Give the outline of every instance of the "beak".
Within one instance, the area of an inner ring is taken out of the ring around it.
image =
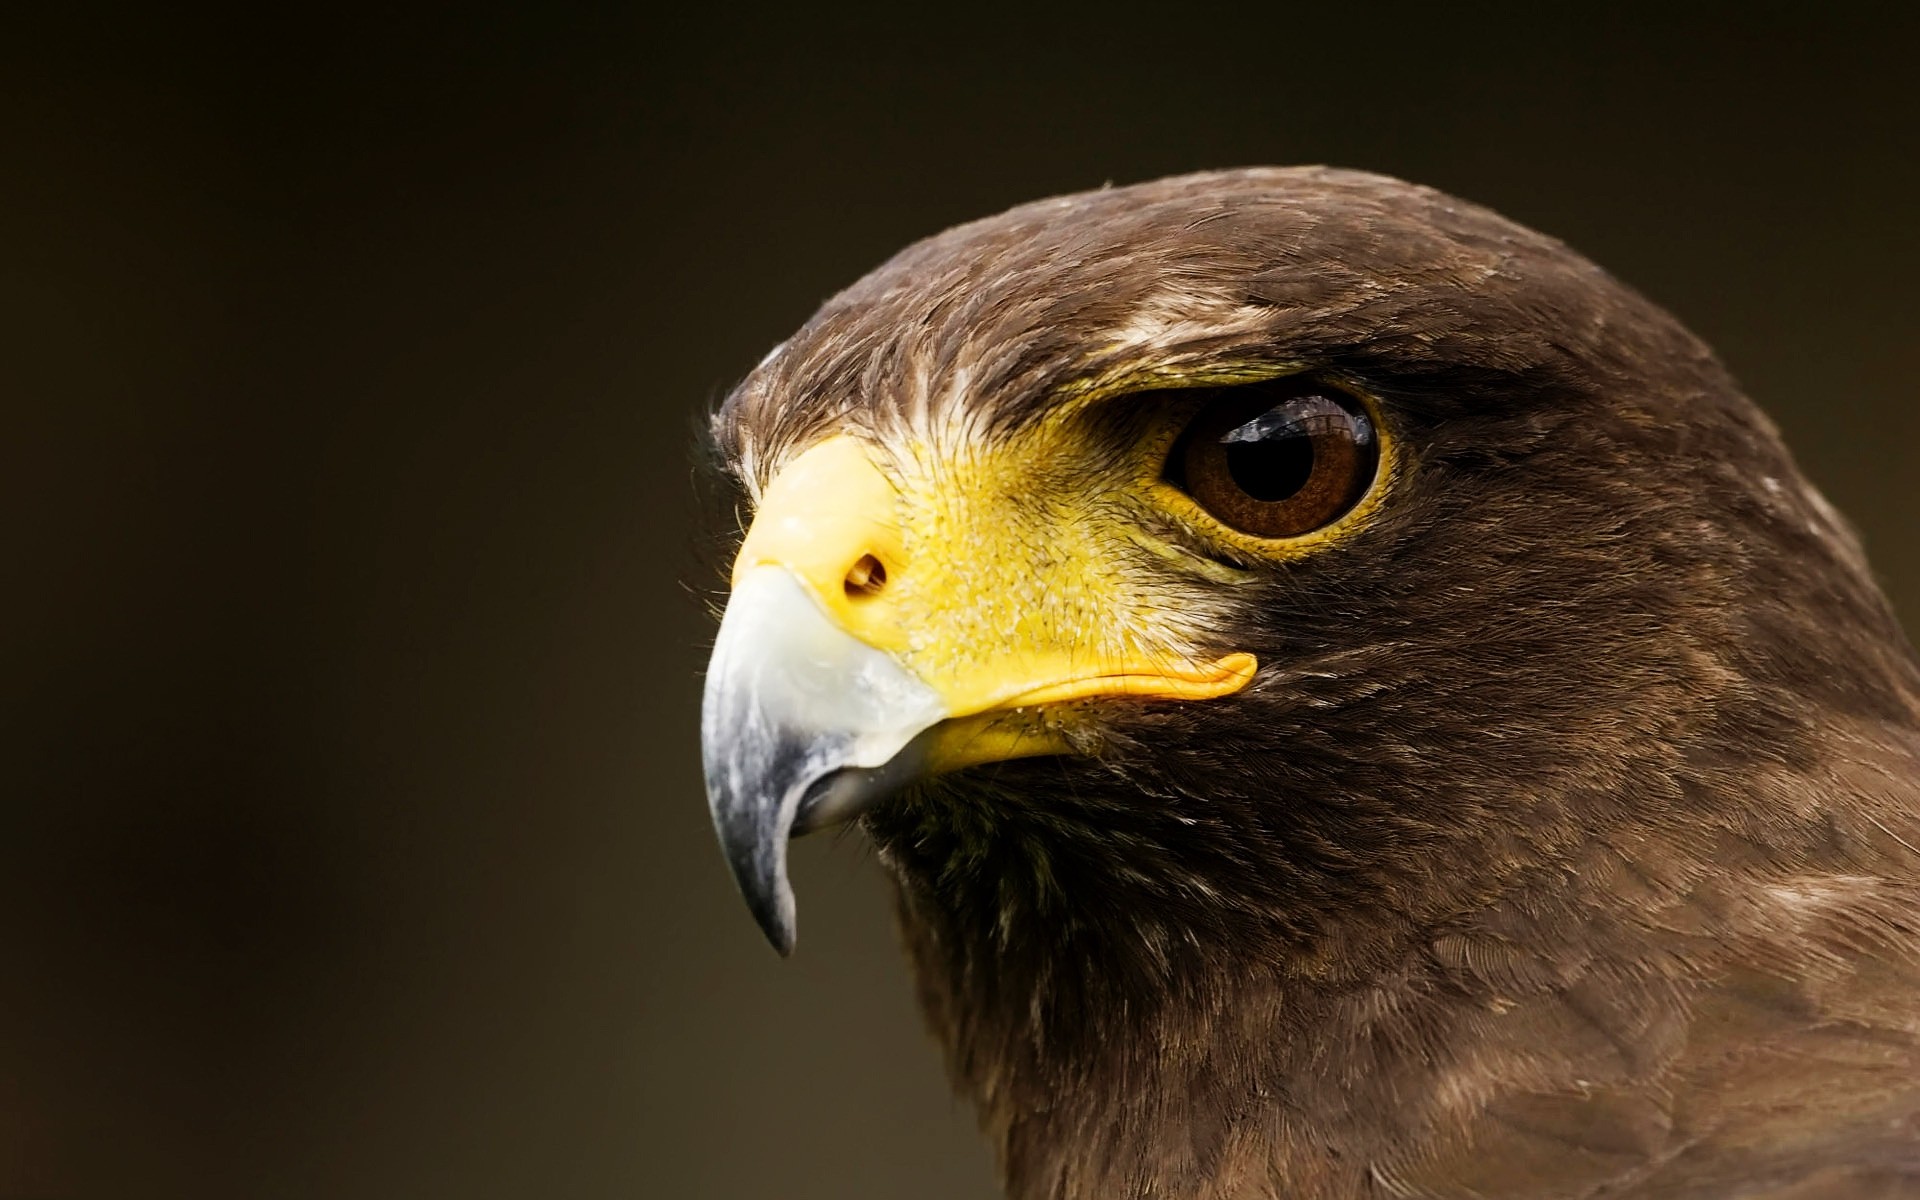
[[[707,674],[702,713],[703,755],[712,820],[739,887],[769,941],[784,956],[794,945],[796,919],[786,860],[788,838],[849,818],[918,776],[984,762],[1069,750],[1052,714],[1059,704],[1095,697],[1205,698],[1239,690],[1254,676],[1253,656],[1233,653],[1212,663],[1125,652],[1090,653],[1086,618],[1011,611],[1002,577],[1033,583],[1025,542],[998,547],[990,530],[976,536],[947,526],[906,500],[861,441],[836,435],[798,455],[769,484],[733,569],[733,588]]]
[[[712,656],[702,707],[704,765],[714,826],[740,889],[767,939],[785,956],[795,941],[795,905],[787,871],[788,837],[845,820],[919,772],[926,756],[920,737],[947,715],[942,698],[893,659],[838,628],[795,576],[778,565],[760,565],[744,572],[733,590]]]

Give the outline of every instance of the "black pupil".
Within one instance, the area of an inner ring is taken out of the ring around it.
[[[1226,465],[1233,482],[1253,499],[1263,502],[1278,502],[1292,497],[1304,488],[1311,477],[1315,458],[1313,438],[1297,426],[1277,430],[1261,440],[1226,442]]]

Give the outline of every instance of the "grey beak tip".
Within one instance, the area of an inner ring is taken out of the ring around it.
[[[780,926],[763,923],[762,928],[768,939],[769,943],[779,956],[784,959],[791,956],[795,948],[796,932],[791,924]]]
[[[783,906],[775,899],[753,893],[743,888],[751,913],[772,948],[783,958],[789,957],[794,950],[796,939],[796,924],[792,912],[793,905],[791,899]]]
[[[760,747],[778,766],[761,777],[781,781],[763,792],[744,797],[721,790],[709,795],[716,828],[737,886],[770,945],[783,957],[791,956],[796,940],[796,903],[788,873],[787,860],[789,839],[852,819],[917,774],[923,761],[925,739],[918,739],[880,768],[839,768],[811,778],[818,769],[805,747],[773,744]],[[714,778],[731,778],[722,765],[711,772]]]
[[[736,879],[752,915],[770,944],[784,958],[792,953],[796,939],[796,906],[791,886],[785,877],[784,862],[786,848],[783,837],[780,845],[760,847],[780,857],[779,864],[761,863],[743,869],[744,864],[735,863]]]
[[[716,827],[732,874],[749,911],[774,949],[784,957],[791,954],[796,939],[795,900],[786,873],[788,821],[779,818],[779,805],[757,811],[753,806],[716,806]]]

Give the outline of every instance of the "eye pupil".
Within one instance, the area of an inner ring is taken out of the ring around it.
[[[1298,494],[1312,478],[1315,457],[1313,439],[1296,430],[1276,434],[1259,441],[1226,443],[1226,468],[1233,482],[1253,500],[1267,503],[1283,501]]]
[[[1364,497],[1378,472],[1378,445],[1367,409],[1358,399],[1334,387],[1297,377],[1216,390],[1176,444],[1167,466],[1168,477],[1224,526],[1260,538],[1297,538],[1339,520]]]

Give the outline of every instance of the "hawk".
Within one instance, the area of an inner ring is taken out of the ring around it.
[[[1850,1198],[1920,1196],[1920,668],[1851,533],[1710,350],[1666,313],[1560,243],[1440,192],[1369,174],[1310,167],[1205,173],[1031,203],[916,243],[831,300],[728,395],[713,421],[720,454],[753,506],[706,681],[702,738],[713,822],[753,915],[783,954],[795,940],[787,839],[857,820],[890,874],[921,1004],[1018,1200],[1430,1197]]]

